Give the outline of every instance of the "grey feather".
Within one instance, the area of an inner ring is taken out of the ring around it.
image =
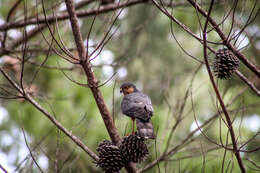
[[[155,137],[153,126],[150,120],[146,122],[143,121],[139,119],[136,119],[136,122],[138,133],[141,137],[152,139],[155,139],[156,135]]]
[[[152,103],[149,97],[146,95],[137,90],[137,91],[130,94],[125,95],[121,103],[121,107],[122,113],[128,116],[136,119],[137,130],[139,135],[142,137],[146,138],[155,139],[155,136],[153,127],[151,122],[151,118],[153,114],[154,110],[153,109]]]
[[[124,96],[124,97],[121,103],[121,107],[122,113],[128,116],[135,118],[139,118],[145,121],[147,121],[150,119],[153,114],[154,109],[153,111],[152,103],[149,97],[140,92],[136,92],[129,94]]]

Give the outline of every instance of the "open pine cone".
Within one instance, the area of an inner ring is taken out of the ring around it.
[[[212,67],[213,65],[213,70],[215,74],[216,77],[220,79],[225,79],[230,78],[233,73],[238,69],[239,65],[239,59],[229,50],[225,48],[223,49],[219,49],[216,54],[216,56],[213,62]]]
[[[134,134],[131,134],[131,135],[124,137],[122,142],[119,148],[120,151],[122,155],[125,159],[125,160],[135,162],[135,163],[143,161],[147,158],[147,156],[149,153],[146,145],[144,142],[145,139],[138,136]]]
[[[121,155],[119,148],[115,145],[113,145],[111,141],[105,140],[98,145],[98,146],[97,150],[99,154],[99,160],[97,164],[98,166],[102,168],[102,170],[106,173],[114,173],[120,171],[121,168],[125,165],[125,161]]]

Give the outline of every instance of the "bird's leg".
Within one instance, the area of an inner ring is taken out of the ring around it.
[[[135,134],[135,118],[131,118],[133,123],[132,126],[132,134]]]

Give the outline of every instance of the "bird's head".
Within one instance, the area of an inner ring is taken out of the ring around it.
[[[137,92],[138,91],[135,85],[131,83],[127,82],[128,83],[123,83],[120,87],[120,93],[123,93],[125,95],[135,92]]]

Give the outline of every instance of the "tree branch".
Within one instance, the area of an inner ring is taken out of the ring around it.
[[[242,161],[236,142],[236,137],[233,129],[232,122],[229,115],[227,110],[221,97],[215,82],[214,79],[213,75],[210,69],[210,66],[208,61],[207,52],[207,28],[210,16],[210,14],[214,4],[214,0],[211,0],[210,9],[209,7],[209,12],[208,12],[205,24],[203,31],[203,44],[204,56],[205,64],[207,68],[208,73],[213,87],[215,91],[216,95],[218,99],[224,114],[226,118],[227,123],[231,138],[235,155],[237,159],[240,169],[242,173],[246,173],[246,171],[242,162]]]
[[[9,44],[9,46],[5,48],[6,47],[1,47],[0,50],[0,56],[2,56],[6,54],[12,53],[13,50],[17,47],[23,43],[25,38],[22,36],[16,39],[16,40]],[[37,24],[37,26],[29,32],[27,34],[27,41],[43,30],[47,26],[44,15],[42,18],[45,22],[42,22],[42,24],[39,23],[39,18],[37,17],[33,20],[35,20],[35,24]],[[90,1],[92,2],[92,0],[83,0],[84,1],[81,1],[76,4],[75,3],[75,8],[77,9],[81,8],[90,3]],[[5,24],[0,25],[0,28],[5,26],[10,24],[6,23],[3,23]],[[51,16],[55,19],[54,20],[53,22],[56,22],[56,16]],[[29,20],[24,21],[24,20],[19,21],[22,22],[28,22]],[[12,28],[7,28],[3,30],[4,31]],[[65,11],[61,11],[59,12],[63,12]],[[0,30],[1,32],[2,30],[0,29]],[[23,27],[22,25],[21,27]]]
[[[140,3],[144,3],[147,1],[145,0],[129,0],[120,4],[117,3],[109,5],[99,7],[95,9],[87,10],[83,10],[76,12],[77,17],[82,18],[80,17],[93,16],[99,14],[101,14],[116,10],[122,8],[129,6],[135,5]],[[21,20],[13,22],[3,23],[5,24],[0,25],[0,31],[5,31],[9,29],[18,28],[28,25],[33,25],[46,23],[44,16],[38,18],[33,18],[26,21]],[[50,24],[56,21],[59,21],[68,19],[70,16],[69,14],[65,13],[59,13],[61,14],[57,14],[57,16],[48,16],[46,19],[48,22]]]
[[[44,172],[41,168],[39,164],[37,162],[35,158],[29,145],[27,141],[25,133],[23,128],[22,127],[22,131],[24,138],[26,146],[29,151],[31,157],[34,163],[40,171],[41,173],[45,173]]]
[[[8,173],[8,172],[0,163],[0,168],[4,173]]]
[[[237,70],[236,69],[235,73],[238,77],[246,83],[252,90],[254,92],[259,96],[260,96],[260,91],[255,87],[253,83],[246,78],[242,73]]]
[[[88,57],[86,57],[86,52],[83,41],[79,26],[78,20],[73,2],[70,0],[65,0],[68,12],[70,16],[70,20],[74,37],[75,42],[77,47],[79,58],[80,56],[81,64],[86,74],[88,82],[88,85],[90,88],[97,104],[102,117],[106,126],[108,132],[114,144],[119,144],[120,140],[120,138],[116,128],[112,120],[107,107],[105,104],[103,97],[99,89],[98,88],[98,83],[91,68],[90,64],[88,60]]]
[[[74,3],[70,0],[65,1],[69,16],[70,16],[70,20],[75,42],[77,47],[79,57],[80,57],[82,67],[84,70],[87,78],[88,84],[91,90],[102,117],[107,130],[110,136],[110,137],[114,144],[119,145],[121,140],[118,131],[115,126],[113,122],[112,118],[106,105],[102,94],[100,90],[99,89],[98,82],[91,68],[91,65],[89,61],[89,57],[86,57],[86,52],[83,41],[79,26],[78,19],[75,9]],[[129,163],[126,167],[127,171],[132,173],[136,172],[136,169],[134,164],[133,163]]]
[[[260,77],[260,69],[259,69],[251,62],[242,54],[233,46],[225,35],[221,30],[216,22],[215,22],[209,15],[208,20],[215,29],[215,30],[218,34],[222,40],[224,45],[226,45],[241,61],[252,71],[259,77]],[[194,0],[188,0],[192,6],[193,5],[204,17],[206,17],[208,16],[207,12],[200,7]]]
[[[92,151],[79,139],[68,130],[64,127],[63,127],[61,123],[59,122],[46,110],[37,102],[27,93],[25,92],[23,93],[23,91],[18,84],[14,81],[12,79],[2,68],[1,66],[0,69],[0,70],[3,75],[14,88],[21,94],[23,94],[23,95],[26,100],[30,102],[33,106],[45,115],[51,122],[65,134],[77,145],[85,151],[90,157],[96,161],[98,161],[98,156]]]

